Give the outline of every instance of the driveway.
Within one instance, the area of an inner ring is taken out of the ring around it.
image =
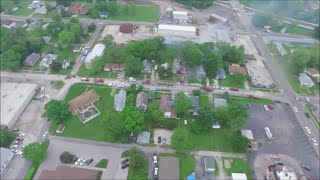
[[[48,150],[47,155],[44,161],[40,166],[35,176],[36,180],[44,169],[51,170],[55,170],[57,166],[62,165],[59,158],[61,154],[65,151],[67,151],[77,156],[77,157],[92,158],[94,159],[93,163],[89,166],[94,166],[102,159],[108,159],[108,166],[102,175],[102,179],[126,179],[128,170],[122,170],[120,164],[121,156],[123,152],[128,149],[127,146],[117,146],[113,147],[112,145],[108,146],[106,144],[97,142],[97,143],[92,144],[92,141],[80,140],[76,139],[56,137],[55,136],[50,138],[50,144]]]

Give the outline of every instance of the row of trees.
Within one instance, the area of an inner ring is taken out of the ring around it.
[[[319,54],[319,50],[317,46],[308,49],[304,47],[300,47],[296,49],[293,53],[289,55],[289,57],[293,72],[298,75],[300,73],[304,72],[304,70],[308,67],[315,67],[319,69],[320,69]]]

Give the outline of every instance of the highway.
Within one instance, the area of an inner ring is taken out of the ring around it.
[[[269,68],[268,68],[271,75],[273,79],[277,82],[278,86],[282,89],[283,93],[283,97],[292,107],[296,107],[300,111],[296,115],[302,127],[308,126],[312,133],[306,135],[310,138],[314,137],[319,143],[319,131],[310,119],[306,118],[304,114],[305,110],[304,109],[305,102],[296,100],[296,97],[302,97],[295,93],[288,82],[285,73],[284,75],[284,70],[280,66],[280,65],[271,55],[263,41],[261,33],[253,26],[251,22],[251,18],[247,15],[245,10],[241,4],[237,1],[229,1],[232,7],[238,10],[237,13],[243,24],[251,35],[252,40],[259,52],[261,56],[265,58],[265,62]],[[319,147],[312,144],[319,156]],[[319,96],[315,97],[317,103],[319,103]]]

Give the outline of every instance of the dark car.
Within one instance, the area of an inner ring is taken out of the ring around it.
[[[310,118],[310,115],[306,112],[305,111],[305,116],[308,118]]]
[[[85,163],[87,166],[91,164],[94,160],[93,158],[90,159],[85,162]]]
[[[121,168],[124,169],[128,167],[129,167],[129,163],[122,165]]]
[[[122,165],[126,164],[129,160],[130,159],[126,158],[121,161],[121,165]]]
[[[308,166],[304,164],[301,165],[305,170],[310,171],[311,171],[311,168]]]
[[[159,135],[158,140],[158,144],[162,143],[161,142],[161,137]]]
[[[251,104],[249,103],[247,103],[247,107],[250,108],[251,108]]]
[[[281,103],[281,101],[275,100],[273,101],[276,103]]]

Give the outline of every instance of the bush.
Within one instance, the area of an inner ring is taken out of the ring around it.
[[[198,90],[193,90],[192,93],[194,96],[200,96],[201,95],[201,91],[197,89]]]
[[[158,122],[152,125],[153,128],[163,128],[167,129],[172,130],[178,127],[178,121],[176,120],[172,120],[165,119],[161,120]]]
[[[65,151],[66,152],[63,152],[60,156],[60,161],[63,163],[67,164],[71,164],[76,157],[76,156],[70,153]]]
[[[8,148],[13,141],[14,141],[17,136],[17,134],[10,131],[6,129],[2,130],[0,130],[0,147],[3,147]]]

